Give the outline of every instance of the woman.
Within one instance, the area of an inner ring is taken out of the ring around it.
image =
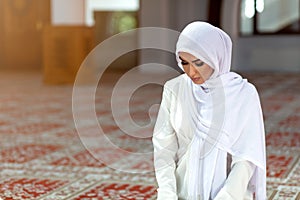
[[[197,200],[236,200],[253,199],[262,200],[266,199],[266,177],[265,148],[265,137],[262,113],[258,93],[253,85],[236,73],[230,72],[232,44],[230,38],[224,31],[205,22],[193,22],[186,27],[180,35],[176,47],[176,56],[179,66],[185,73],[167,82],[164,87],[163,96],[153,136],[155,173],[158,184],[158,200],[182,199]],[[233,158],[230,164],[227,158],[229,154]]]

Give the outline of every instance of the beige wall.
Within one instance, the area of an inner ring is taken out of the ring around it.
[[[207,0],[163,0],[140,0],[140,27],[160,27],[167,28],[171,29],[175,31],[180,31],[190,22],[196,20],[206,20],[207,12],[208,5]],[[149,52],[142,51],[140,54],[139,64],[143,64],[155,61],[156,63],[163,64],[170,66],[176,69],[177,68],[177,64],[175,60],[171,53],[161,52],[157,52],[153,51]],[[151,68],[144,68],[143,71],[148,72],[154,73],[156,72],[161,73],[162,68],[156,67]],[[167,36],[162,36],[161,38],[157,38],[157,40],[161,40],[162,43],[168,41]],[[147,40],[147,35],[140,35],[140,43],[143,43],[143,40]],[[171,44],[166,43],[167,46]]]
[[[261,36],[239,37],[239,10],[240,0],[223,0],[222,17],[222,27],[231,37],[233,41],[233,52],[232,69],[243,71],[287,71],[300,72],[300,35],[288,36],[289,35],[267,36]],[[154,26],[170,28],[179,31],[189,22],[195,20],[207,20],[207,13],[209,0],[188,0],[184,1],[180,0],[141,0],[141,11],[140,18],[141,26]],[[141,62],[149,60],[146,55],[141,55]],[[163,63],[166,59],[170,60],[170,58],[161,58]],[[166,61],[173,65],[177,64],[171,61]]]
[[[239,4],[240,0],[224,0],[222,12],[222,26],[225,31],[229,33],[233,41],[233,56],[232,67],[234,70],[259,71],[300,71],[300,35],[288,36],[270,36],[240,37],[238,33],[239,23]],[[168,28],[179,31],[188,23],[194,20],[207,20],[208,5],[209,0],[147,0],[140,0],[140,10],[139,19],[140,27],[146,27],[151,26]],[[63,23],[74,24],[84,24],[84,0],[52,0],[52,22],[55,24]],[[172,66],[176,67],[174,59],[169,56],[161,55],[157,59],[162,63],[166,63]],[[152,57],[158,55],[141,52],[140,57],[140,63],[147,63]],[[141,36],[140,40],[143,40],[143,36]]]
[[[233,57],[232,68],[236,70],[245,71],[275,71],[296,72],[300,72],[300,35],[266,35],[242,37],[238,35],[239,29],[239,0],[224,0],[224,3],[222,15],[222,26],[224,30],[228,32],[231,36],[233,40]]]
[[[81,25],[85,24],[85,0],[51,0],[51,21],[53,25]]]

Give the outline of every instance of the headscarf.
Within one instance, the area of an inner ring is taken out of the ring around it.
[[[255,87],[236,73],[230,72],[232,44],[230,37],[224,31],[205,22],[196,21],[189,24],[180,34],[176,47],[176,57],[180,68],[183,69],[179,56],[179,52],[186,52],[191,54],[212,67],[214,71],[210,78],[202,84],[195,84],[189,77],[185,76],[186,83],[190,89],[185,91],[185,98],[189,115],[188,119],[195,132],[190,145],[188,172],[189,176],[189,184],[188,189],[189,199],[194,200],[200,199],[207,200],[215,197],[224,184],[226,179],[226,163],[227,153],[244,159],[252,163],[256,166],[254,174],[250,180],[249,187],[255,194],[257,200],[262,200],[266,199],[266,174],[265,151],[265,136],[262,113],[259,98]]]

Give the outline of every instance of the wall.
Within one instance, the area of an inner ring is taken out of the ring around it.
[[[76,25],[81,25],[85,24],[90,26],[94,25],[93,14],[93,10],[103,10],[110,11],[114,10],[131,11],[136,11],[139,7],[139,0],[109,0],[111,1],[103,0],[51,0],[52,12],[52,24],[57,25],[63,24]]]
[[[245,71],[275,71],[296,72],[300,72],[300,35],[292,35],[294,36],[287,35],[267,36],[267,35],[243,37],[239,36],[238,32],[239,30],[239,2],[235,0],[224,0],[224,3],[222,15],[223,22],[222,20],[223,29],[227,31],[232,38],[233,42],[233,56],[232,67],[234,70]]]
[[[239,8],[239,1],[237,0],[223,0],[223,6],[221,16],[221,26],[224,31],[229,34],[231,38],[233,43],[232,54],[232,70],[237,70],[239,65],[239,64],[236,63],[236,59],[238,50],[237,41],[238,43],[239,33],[238,27],[239,19],[239,14],[237,11]]]
[[[85,24],[85,0],[51,0],[51,12],[52,18],[51,16],[51,21],[53,25],[81,25]]]
[[[139,23],[140,27],[147,27],[151,26],[156,27],[163,27],[178,31],[182,30],[185,25],[194,20],[206,20],[208,5],[208,0],[184,0],[186,1],[178,0],[140,0],[140,8]],[[85,13],[87,8],[84,7],[84,0],[52,0],[52,24],[56,25],[63,24],[84,24],[87,13]],[[169,53],[147,50],[141,50],[139,56],[139,63],[141,64],[151,62],[155,62],[169,65],[175,68],[177,68],[174,55]],[[156,67],[155,69],[148,69],[152,72],[159,71]],[[144,41],[143,35],[140,35],[139,40]],[[161,38],[163,42],[166,39]]]
[[[186,1],[178,0],[140,0],[140,24],[142,27],[149,26],[153,26],[169,28],[179,31],[183,29],[185,25],[192,21],[197,20],[207,20],[208,0],[184,0]]]
[[[285,27],[285,26],[289,25],[290,22],[293,22],[299,19],[299,0],[289,0],[289,4],[284,1],[280,0],[270,0],[265,2],[265,10],[261,13],[259,18],[261,27],[258,27],[259,30],[266,31],[271,31],[269,32],[280,30],[280,29]]]
[[[139,8],[139,0],[92,0],[85,0],[85,6],[86,4],[85,11],[85,20],[87,25],[90,26],[94,25],[94,17],[93,13],[95,10],[98,11],[137,11]]]
[[[206,20],[208,5],[208,0],[184,0],[186,1],[178,0],[140,0],[140,27],[162,27],[177,31],[181,31],[186,25],[192,21],[197,20]],[[140,54],[140,64],[154,62],[167,65],[172,67],[178,69],[175,59],[174,55],[171,53],[157,51],[143,50]],[[142,69],[143,72],[150,72],[154,73],[157,72],[162,73],[161,69],[158,67],[154,68]],[[164,42],[168,41],[167,36],[162,36],[156,39]],[[147,39],[147,35],[140,35],[140,43]],[[175,48],[175,43],[170,44],[166,43],[165,45],[173,45]]]
[[[233,41],[233,50],[232,69],[239,71],[279,71],[300,72],[300,35],[288,36],[290,35],[266,36],[259,36],[241,37],[239,34],[239,18],[240,0],[223,0],[223,6],[221,16],[223,29],[230,35]],[[146,0],[141,0],[141,13],[140,20],[141,26],[154,26],[170,28],[179,31],[189,22],[195,20],[207,20],[208,0],[190,0],[186,1],[178,0],[154,0],[150,1]],[[162,63],[169,63],[176,68],[176,63],[170,61],[170,58],[165,56],[166,58],[160,58]],[[145,56],[141,55],[141,63],[151,60],[150,56]]]
[[[300,72],[299,52],[300,46],[300,35],[290,36],[266,36],[244,37],[240,37],[238,33],[239,27],[239,8],[240,0],[223,0],[222,25],[223,29],[232,37],[233,43],[233,54],[232,67],[234,70],[247,71],[255,70],[256,71],[294,71]],[[189,22],[195,20],[207,20],[208,0],[188,0],[184,1],[180,0],[140,0],[140,11],[139,22],[141,27],[151,26],[168,28],[179,31]],[[52,23],[57,24],[84,24],[84,0],[52,0]],[[160,60],[157,62],[169,64],[176,69],[176,64],[172,56],[155,52],[140,53],[140,64],[146,63],[152,60]],[[140,36],[140,40],[144,40],[143,36]],[[156,69],[150,69],[150,71],[156,71]]]
[[[237,42],[237,53],[235,63],[238,67],[239,70],[246,71],[271,71],[294,72],[300,72],[300,35],[296,36],[281,35],[283,36],[265,36],[243,37],[239,38]]]

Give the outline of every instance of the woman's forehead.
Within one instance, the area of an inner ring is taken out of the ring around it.
[[[198,60],[200,59],[191,54],[187,52],[179,52],[178,54],[181,59],[190,60]]]

